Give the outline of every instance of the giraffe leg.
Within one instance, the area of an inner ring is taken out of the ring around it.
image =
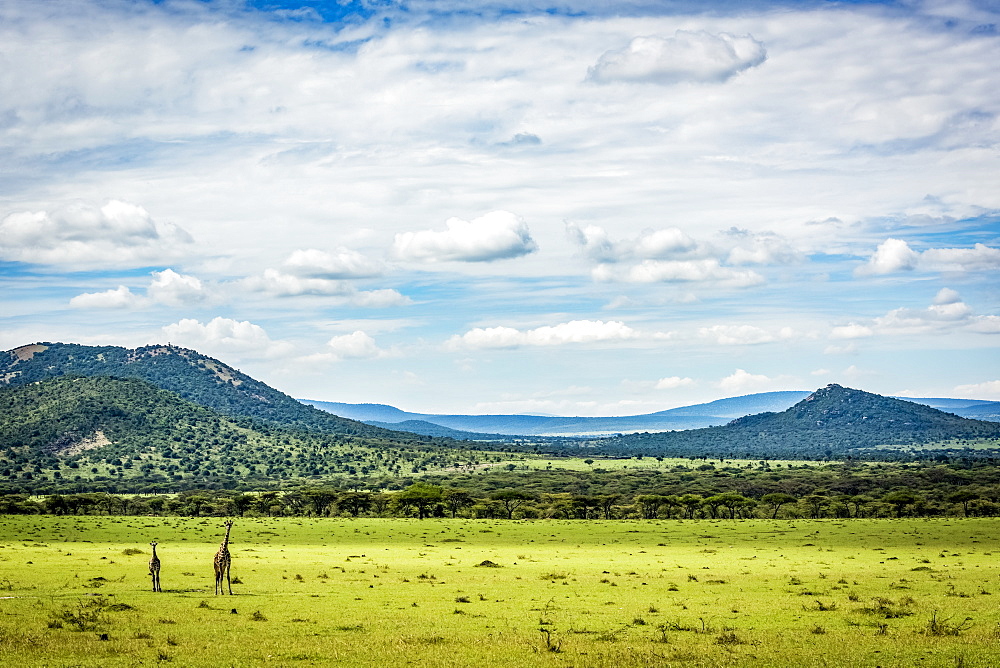
[[[226,570],[226,575],[227,583],[229,591],[229,595],[233,595],[231,587],[230,569],[229,565],[227,565]]]

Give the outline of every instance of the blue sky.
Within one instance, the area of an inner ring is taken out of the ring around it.
[[[47,340],[131,346],[170,341],[217,357],[295,396],[332,401],[389,403],[413,412],[635,415],[732,395],[841,384],[886,394],[1000,399],[1000,33],[1000,7],[994,2],[430,2],[212,1],[0,1],[0,348]]]

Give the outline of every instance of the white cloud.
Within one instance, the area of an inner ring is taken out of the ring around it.
[[[635,255],[641,258],[654,259],[668,259],[689,254],[699,250],[701,245],[694,239],[678,228],[668,228],[664,229],[644,231],[635,242]]]
[[[294,345],[289,342],[272,340],[263,328],[251,322],[219,317],[215,317],[209,323],[203,323],[195,319],[184,319],[161,328],[163,333],[171,343],[175,343],[221,357],[232,356],[238,358],[265,358],[284,357],[294,351]]]
[[[655,389],[660,390],[668,390],[691,385],[695,381],[688,377],[683,377],[673,376],[671,377],[665,377],[658,380],[655,385]]]
[[[344,281],[321,278],[309,278],[283,272],[269,267],[261,275],[249,277],[241,281],[242,285],[250,290],[260,292],[277,297],[299,296],[303,295],[342,296],[350,294],[352,290],[351,286]]]
[[[284,262],[284,266],[289,272],[298,276],[315,278],[338,279],[367,278],[381,276],[384,272],[384,267],[378,262],[366,257],[357,251],[341,247],[332,253],[315,249],[302,249],[294,251]]]
[[[35,263],[74,266],[135,266],[177,257],[189,251],[192,240],[188,232],[172,224],[155,221],[143,207],[112,199],[99,208],[76,203],[50,212],[43,211],[10,213],[0,221],[0,257],[7,260]]]
[[[141,297],[132,293],[128,287],[120,285],[115,289],[94,293],[84,293],[73,297],[70,301],[70,307],[84,309],[120,309],[135,308],[145,302]]]
[[[980,243],[975,244],[973,248],[933,248],[920,252],[915,251],[903,240],[891,238],[880,244],[866,264],[857,268],[854,273],[860,276],[889,274],[916,270],[928,272],[975,272],[1000,270],[1000,248],[993,248]]]
[[[354,293],[350,296],[349,301],[352,305],[368,308],[386,308],[400,306],[404,306],[412,304],[413,300],[394,289],[376,289],[378,290],[360,291]]]
[[[593,279],[599,281],[621,281],[633,283],[703,283],[735,288],[750,287],[764,283],[764,277],[752,270],[739,270],[722,266],[714,257],[697,260],[646,260],[623,271],[617,270],[614,266],[605,264],[599,265],[592,271]]]
[[[859,267],[854,271],[858,275],[881,275],[905,271],[910,271],[916,268],[919,256],[917,252],[913,251],[905,241],[893,238],[889,238],[878,246],[875,252],[869,259],[866,265]]]
[[[658,229],[646,229],[633,239],[612,240],[604,228],[594,225],[588,225],[582,228],[573,223],[566,223],[566,231],[571,241],[580,246],[587,257],[600,262],[616,263],[637,259],[673,259],[705,256],[711,250],[677,227]]]
[[[832,339],[857,339],[870,337],[874,335],[872,328],[865,325],[854,323],[853,322],[846,325],[833,327],[829,336]]]
[[[726,232],[727,238],[737,244],[729,252],[727,260],[730,264],[739,265],[753,264],[764,265],[788,265],[802,262],[806,256],[799,250],[793,247],[788,240],[774,233],[768,232],[756,233],[734,227]]]
[[[986,316],[978,316],[973,319],[969,326],[970,330],[978,333],[989,334],[1000,334],[1000,316],[988,315]]]
[[[955,387],[953,391],[957,397],[1000,401],[1000,380],[993,380],[980,383],[960,385]]]
[[[775,337],[759,327],[748,325],[717,325],[713,326],[700,328],[699,333],[703,338],[710,338],[720,345],[747,345],[765,343],[774,341]]]
[[[207,295],[205,288],[200,280],[193,276],[180,274],[169,268],[163,271],[153,273],[154,278],[146,292],[147,298],[154,302],[172,306],[180,306],[205,299]]]
[[[920,309],[901,307],[890,311],[883,316],[874,319],[874,327],[877,332],[883,334],[907,334],[912,335],[942,333],[964,330],[984,334],[1000,334],[1000,316],[990,315],[977,315],[969,305],[964,302],[958,292],[949,288],[943,288],[935,295],[930,306]]]
[[[236,283],[248,290],[279,298],[286,297],[317,296],[330,298],[333,302],[368,308],[386,308],[413,304],[411,299],[394,289],[358,290],[350,281],[313,277],[305,277],[269,268],[259,275],[248,277]]]
[[[742,369],[738,369],[732,374],[722,379],[718,382],[718,386],[724,391],[734,393],[749,393],[758,391],[762,391],[771,387],[776,380],[762,374],[752,374]]]
[[[523,331],[509,327],[475,328],[462,335],[456,335],[449,340],[448,345],[453,348],[465,347],[474,348],[512,348],[524,346],[547,346],[627,340],[639,337],[639,333],[620,321],[606,321],[577,320],[552,326],[545,326]]]
[[[763,283],[764,277],[752,270],[738,269],[722,265],[720,258],[727,256],[736,258],[738,264],[771,263],[797,256],[784,242],[771,235],[729,234],[727,242],[736,246],[729,250],[698,241],[679,228],[646,229],[633,239],[612,240],[604,228],[593,225],[581,227],[569,222],[565,227],[568,237],[580,247],[587,258],[600,263],[591,272],[593,280],[602,282],[655,283],[702,283],[733,288],[749,287]]]
[[[928,249],[920,254],[920,265],[922,269],[948,272],[953,271],[971,272],[978,271],[995,271],[1000,270],[1000,248],[993,248],[977,242],[972,249],[956,248],[948,248]]]
[[[537,251],[537,245],[531,236],[527,224],[514,214],[504,211],[494,211],[471,221],[455,218],[447,219],[445,231],[426,230],[396,234],[392,250],[394,256],[403,260],[429,262],[451,261],[474,262],[485,262],[522,256]]]
[[[646,36],[633,38],[626,47],[605,52],[588,72],[588,79],[602,83],[620,81],[670,84],[685,81],[708,82],[722,82],[740,72],[763,63],[767,56],[764,45],[750,35],[736,36],[726,33],[714,34],[704,31],[677,30],[673,37]]]
[[[70,305],[75,308],[96,309],[140,308],[158,304],[177,307],[204,300],[208,297],[208,292],[200,280],[193,276],[180,274],[169,268],[165,270],[152,272],[153,279],[143,295],[134,294],[127,286],[119,286],[115,289],[97,293],[84,293],[71,298]]]
[[[339,359],[358,359],[373,358],[382,356],[386,353],[379,348],[375,340],[365,332],[359,330],[349,334],[332,337],[327,343],[327,348]]]

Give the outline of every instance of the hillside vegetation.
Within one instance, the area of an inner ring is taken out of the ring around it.
[[[266,421],[230,417],[191,402],[140,379],[63,376],[0,391],[0,491],[92,490],[125,491],[179,490],[193,488],[266,487],[276,482],[301,479],[317,482],[341,482],[341,476],[392,475],[472,463],[487,455],[460,447],[442,447],[439,441],[400,432],[383,432],[403,438],[327,434],[277,426]]]
[[[170,345],[154,345],[131,349],[114,346],[89,346],[61,343],[40,343],[21,347],[0,355],[0,382],[9,386],[18,386],[58,376],[108,376],[142,379],[161,389],[168,390],[187,400],[231,416],[249,417],[287,427],[292,427],[330,434],[380,436],[400,439],[406,436],[349,419],[339,417],[306,405],[220,361],[192,350]]]
[[[639,453],[670,456],[713,456],[755,458],[794,458],[811,459],[852,457],[861,458],[882,456],[877,450],[887,448],[898,450],[930,444],[946,444],[942,448],[960,446],[963,440],[1000,440],[1000,423],[968,419],[915,403],[834,385],[816,391],[787,410],[779,413],[768,412],[739,418],[724,426],[677,432],[632,434],[597,443],[601,451],[609,453]],[[1000,448],[1000,441],[993,448]]]

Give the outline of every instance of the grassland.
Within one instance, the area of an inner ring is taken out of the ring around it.
[[[232,533],[234,596],[214,596],[211,561],[223,533],[222,518],[0,516],[0,665],[33,666],[371,666],[732,666],[996,667],[1000,658],[1000,519],[803,521],[539,521],[238,518]],[[159,542],[163,593],[152,593],[146,567],[151,539]]]

